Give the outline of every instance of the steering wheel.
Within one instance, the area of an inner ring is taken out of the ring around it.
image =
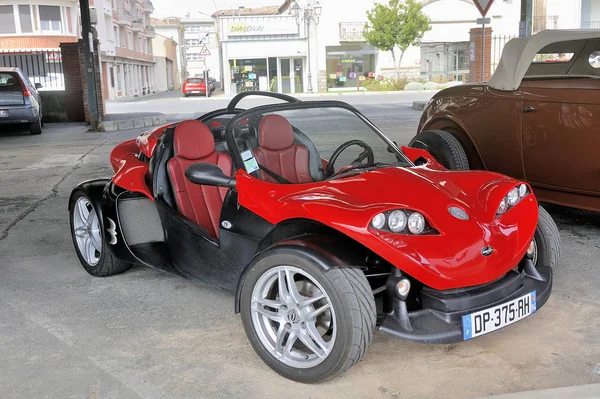
[[[348,167],[354,167],[359,166],[366,158],[367,162],[366,165],[370,165],[374,163],[374,154],[372,148],[362,140],[358,140],[354,139],[346,142],[340,145],[333,153],[330,159],[326,168],[326,174],[329,178],[335,174],[335,170],[334,166],[335,162],[341,153],[348,148],[355,145],[364,149],[359,156],[353,161],[351,163]],[[338,173],[344,169],[343,167]]]

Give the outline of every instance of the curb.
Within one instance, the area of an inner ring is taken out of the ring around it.
[[[146,117],[125,119],[121,120],[107,121],[102,121],[100,129],[106,132],[128,130],[147,127],[158,126],[166,124],[166,116],[163,114],[158,115]]]

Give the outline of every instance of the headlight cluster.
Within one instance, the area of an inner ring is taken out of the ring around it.
[[[388,211],[375,215],[371,222],[371,226],[379,230],[388,230],[394,233],[411,234],[416,235],[427,234],[431,234],[436,231],[430,227],[423,215],[418,212],[410,210],[394,210],[392,211]]]
[[[499,206],[497,211],[497,215],[503,214],[509,209],[514,206],[522,199],[530,193],[528,188],[526,184],[522,184],[510,190],[508,194],[503,198]]]

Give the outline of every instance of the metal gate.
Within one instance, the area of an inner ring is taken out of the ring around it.
[[[0,67],[17,67],[23,70],[33,84],[38,83],[42,85],[41,91],[46,90],[65,90],[65,84],[62,60],[62,52],[57,48],[56,50],[40,50],[14,51],[0,50]]]

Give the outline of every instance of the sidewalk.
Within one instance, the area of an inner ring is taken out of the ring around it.
[[[517,393],[501,395],[491,397],[494,399],[596,399],[600,398],[600,384],[590,384],[588,385],[584,385],[551,389],[526,391]],[[489,399],[489,397],[479,399]]]

